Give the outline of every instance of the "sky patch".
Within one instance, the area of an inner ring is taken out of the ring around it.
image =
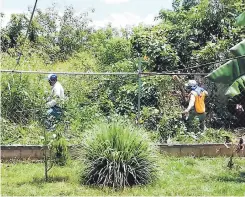
[[[119,4],[129,2],[129,0],[102,0],[104,3],[109,4]]]

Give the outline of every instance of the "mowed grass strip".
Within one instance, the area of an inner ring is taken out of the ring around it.
[[[179,195],[184,196],[245,196],[245,158],[234,158],[235,165],[234,169],[230,170],[226,167],[229,158],[188,158],[190,157],[183,158],[165,157],[160,154],[158,164],[158,178],[153,184],[142,186],[137,186],[116,191],[110,188],[104,188],[84,186],[80,182],[80,173],[83,169],[83,165],[77,161],[72,161],[67,167],[54,167],[50,172],[50,178],[49,182],[44,182],[44,165],[40,163],[16,162],[18,163],[2,163],[1,172],[1,195],[16,196],[43,196],[52,195],[56,196],[60,195],[71,196],[80,196],[84,195],[95,196],[102,195],[143,196],[156,195],[171,196]]]

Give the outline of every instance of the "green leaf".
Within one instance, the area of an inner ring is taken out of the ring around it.
[[[236,19],[236,25],[240,26],[244,26],[245,24],[245,12],[243,12],[243,13],[239,15]]]
[[[232,60],[231,60],[227,62],[215,70],[207,76],[207,78],[214,82],[226,84],[232,84],[236,79],[244,74],[245,74],[245,57],[244,57],[236,59]],[[229,50],[236,56],[240,56],[245,55],[245,40],[244,40]]]
[[[231,60],[229,61],[215,70],[207,76],[208,79],[214,82],[219,83],[226,84],[230,84],[242,74],[241,72],[242,70],[244,74],[245,69],[244,67],[245,65],[241,66],[244,68],[240,68],[238,64],[237,60]]]
[[[227,96],[232,97],[236,96],[237,95],[241,94],[242,91],[245,91],[245,75],[243,75],[243,76],[234,81],[234,82],[228,89],[226,93]]]
[[[240,56],[245,55],[245,40],[242,41],[230,49],[230,52],[235,56]]]

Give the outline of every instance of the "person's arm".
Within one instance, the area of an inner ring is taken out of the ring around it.
[[[47,103],[48,108],[49,107],[53,107],[57,104],[56,99],[57,97],[52,99],[48,102]]]
[[[187,108],[184,112],[184,113],[188,113],[191,109],[192,108],[194,107],[195,101],[195,97],[192,93],[190,96],[190,99],[189,104]]]
[[[57,87],[54,87],[52,90],[50,98],[48,102],[47,101],[47,105],[50,109],[50,107],[54,107],[57,103],[57,99],[59,98],[59,91]]]

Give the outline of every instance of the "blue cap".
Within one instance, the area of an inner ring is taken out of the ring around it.
[[[186,87],[196,87],[198,85],[196,81],[194,80],[189,80],[188,83],[185,84]]]
[[[51,81],[56,81],[57,79],[57,75],[55,74],[49,74],[48,76],[48,80]]]

